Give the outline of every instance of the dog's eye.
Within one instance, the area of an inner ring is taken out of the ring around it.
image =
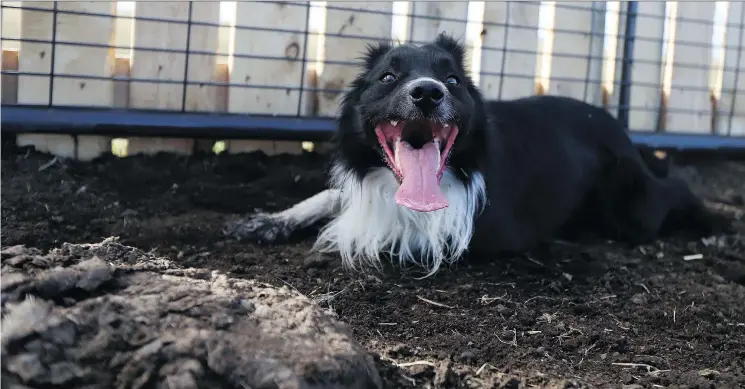
[[[396,80],[396,76],[390,73],[385,73],[380,77],[380,81],[383,83],[388,83],[392,82]]]
[[[451,76],[446,79],[446,82],[450,85],[454,86],[458,86],[459,84],[459,82],[458,78],[454,76]]]

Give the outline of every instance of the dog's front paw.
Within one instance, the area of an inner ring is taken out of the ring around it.
[[[231,221],[226,223],[223,228],[223,234],[230,237],[240,240],[248,240],[263,244],[267,244],[280,243],[285,241],[290,237],[291,229],[286,222],[276,217],[272,217],[270,214],[258,213],[245,218]]]

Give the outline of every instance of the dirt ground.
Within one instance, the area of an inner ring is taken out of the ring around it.
[[[197,281],[216,270],[226,273],[235,287],[255,290],[261,282],[283,288],[284,294],[298,293],[307,296],[331,316],[313,317],[315,327],[337,319],[351,327],[351,336],[370,353],[369,362],[376,365],[384,387],[397,388],[745,388],[745,229],[742,225],[745,190],[745,162],[702,162],[675,170],[714,206],[738,219],[738,234],[688,242],[672,239],[632,249],[609,241],[587,246],[559,243],[540,256],[513,258],[468,258],[428,279],[418,280],[414,274],[391,267],[381,274],[357,274],[344,272],[336,258],[308,255],[312,235],[287,245],[265,247],[225,238],[221,232],[224,222],[255,209],[277,210],[317,192],[324,186],[323,158],[316,155],[269,157],[261,155],[179,157],[170,155],[118,159],[113,157],[92,163],[54,161],[48,156],[7,147],[2,152],[3,312],[13,293],[8,292],[9,282],[39,291],[55,263],[70,269],[78,286],[74,291],[57,282],[54,290],[66,297],[55,304],[84,310],[82,303],[93,296],[137,300],[136,287],[153,295],[158,283],[131,270],[100,274],[99,264],[87,253],[94,247],[111,247],[100,260],[174,271],[173,277],[196,279],[189,298],[209,315],[222,309],[235,328],[223,342],[242,342],[236,332],[252,324],[237,320],[227,301],[234,292],[212,290]],[[163,348],[157,358],[129,357],[130,381],[117,381],[117,387],[162,387],[141,371],[171,364],[170,383],[189,378],[203,387],[240,387],[224,377],[242,366],[240,361],[225,362],[205,373],[198,364],[187,374],[175,367],[180,356]],[[169,331],[164,325],[136,321],[119,308],[119,320],[143,331]],[[317,342],[341,342],[343,351],[358,347],[339,329]],[[39,383],[35,387],[84,387],[77,374],[65,384]],[[368,359],[347,359],[351,374],[364,370]],[[192,325],[203,330],[212,328],[214,316]],[[108,347],[122,347],[115,339],[98,343],[99,352]],[[11,375],[3,354],[3,387]],[[22,254],[6,251],[14,245],[26,245]],[[26,376],[40,376],[23,360]],[[210,334],[203,334],[208,345],[221,341]],[[374,388],[375,378],[354,384]],[[137,251],[137,261],[128,264],[125,256]],[[89,278],[80,274],[98,274],[98,281],[83,282]],[[101,303],[87,308],[103,314]],[[47,312],[38,304],[26,309]],[[34,278],[35,272],[47,272],[47,276]],[[102,328],[99,320],[88,329]],[[200,351],[182,351],[192,357]]]

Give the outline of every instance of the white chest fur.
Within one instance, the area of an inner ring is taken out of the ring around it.
[[[453,262],[467,250],[472,236],[475,216],[479,213],[486,199],[484,177],[478,173],[472,176],[469,184],[465,185],[448,169],[444,174],[439,185],[449,203],[447,208],[425,213],[413,211],[395,203],[394,195],[399,185],[392,172],[386,168],[378,168],[370,171],[361,181],[349,172],[337,168],[332,171],[331,187],[339,191],[338,213],[320,232],[314,248],[322,252],[338,252],[345,266],[356,268],[363,263],[379,267],[382,254],[390,254],[400,261],[402,265],[411,264],[423,267],[429,275],[434,274],[442,264]]]

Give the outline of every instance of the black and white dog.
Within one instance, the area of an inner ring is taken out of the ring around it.
[[[320,231],[314,249],[323,252],[339,252],[344,265],[355,268],[363,264],[379,265],[382,256],[389,255],[404,264],[421,265],[431,276],[443,264],[454,262],[466,252],[524,252],[544,242],[580,231],[595,231],[606,237],[636,244],[652,240],[667,231],[690,231],[701,236],[714,232],[719,219],[709,212],[683,181],[666,175],[665,167],[636,148],[621,125],[604,110],[570,98],[551,96],[536,96],[508,101],[485,101],[464,68],[464,48],[452,38],[441,34],[432,43],[421,46],[380,44],[369,49],[365,57],[364,69],[343,99],[336,137],[336,148],[330,173],[330,188],[283,211],[270,214],[256,214],[226,226],[227,235],[267,242],[282,242],[295,232],[325,220],[330,220]]]

